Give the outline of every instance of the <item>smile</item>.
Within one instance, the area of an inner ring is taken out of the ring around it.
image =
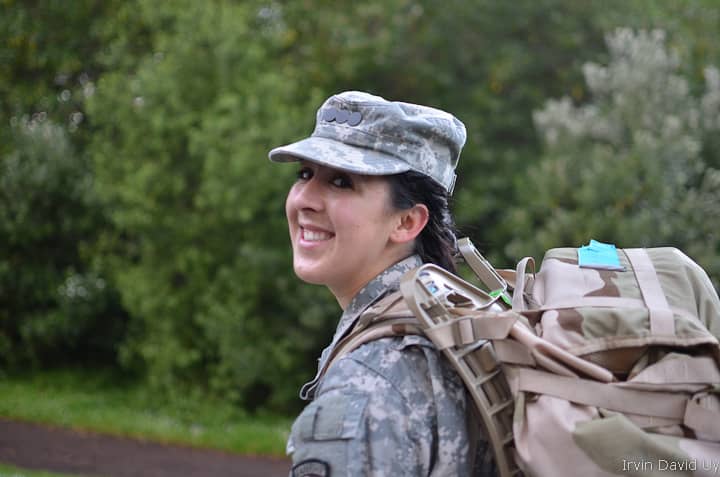
[[[308,230],[304,228],[301,228],[302,239],[309,242],[316,242],[323,241],[331,239],[335,235],[328,232],[322,231],[314,231]]]

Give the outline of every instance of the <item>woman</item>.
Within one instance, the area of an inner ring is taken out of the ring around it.
[[[346,92],[328,98],[317,112],[315,129],[309,138],[270,151],[270,159],[277,162],[299,161],[299,172],[285,202],[293,253],[294,272],[306,282],[328,286],[343,310],[333,341],[321,354],[318,376],[301,390],[301,398],[313,400],[294,422],[287,448],[293,459],[292,476],[441,476],[494,475],[485,443],[475,446],[468,430],[466,413],[470,404],[461,380],[428,339],[414,335],[380,338],[363,345],[324,368],[340,341],[348,335],[365,310],[396,299],[402,274],[428,261],[454,272],[455,237],[447,203],[455,182],[454,170],[466,138],[465,126],[454,116],[434,108],[392,101],[361,92]]]

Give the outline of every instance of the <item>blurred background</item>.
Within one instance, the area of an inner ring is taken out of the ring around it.
[[[703,266],[718,285],[720,267],[720,4],[715,0],[658,1],[640,0],[449,0],[289,1],[0,0],[0,378],[12,383],[59,370],[76,386],[101,372],[98,388],[119,383],[142,390],[150,401],[223,402],[247,415],[292,416],[301,406],[296,390],[314,375],[317,356],[332,335],[340,309],[325,289],[300,283],[293,275],[283,204],[296,168],[273,165],[266,159],[270,148],[305,137],[313,130],[315,110],[328,95],[348,89],[364,90],[390,99],[421,103],[451,111],[467,125],[468,141],[461,158],[453,207],[459,227],[499,267],[511,266],[525,254],[540,259],[547,247],[584,245],[592,238],[625,247],[671,245],[681,248]]]

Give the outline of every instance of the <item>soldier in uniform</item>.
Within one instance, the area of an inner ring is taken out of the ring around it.
[[[434,108],[394,101],[365,93],[352,91],[330,96],[317,111],[315,129],[309,138],[271,150],[269,157],[274,162],[299,162],[298,176],[286,199],[286,211],[293,252],[293,268],[298,277],[309,283],[327,285],[343,310],[333,340],[320,356],[318,376],[301,389],[301,398],[311,401],[294,422],[286,449],[294,462],[290,476],[447,476],[496,475],[487,442],[468,428],[468,415],[471,404],[460,378],[427,338],[416,335],[383,337],[364,344],[325,367],[337,346],[351,331],[365,311],[398,292],[400,276],[427,261],[454,272],[455,234],[447,202],[455,184],[455,168],[467,136],[463,123],[450,114]]]

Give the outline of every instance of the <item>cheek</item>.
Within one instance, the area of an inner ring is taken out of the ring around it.
[[[367,216],[364,210],[362,202],[352,202],[350,203],[335,203],[334,206],[328,207],[329,214],[334,225],[338,232],[343,231],[353,237],[367,228]]]
[[[294,219],[296,208],[294,205],[295,201],[295,187],[293,186],[289,191],[285,203],[285,211],[288,222],[292,221]]]
[[[342,219],[346,229],[351,233],[355,240],[364,242],[368,245],[375,242],[384,243],[392,228],[392,219],[391,215],[387,213],[384,207],[376,206],[369,206],[367,203],[362,206],[349,211],[343,215]]]

